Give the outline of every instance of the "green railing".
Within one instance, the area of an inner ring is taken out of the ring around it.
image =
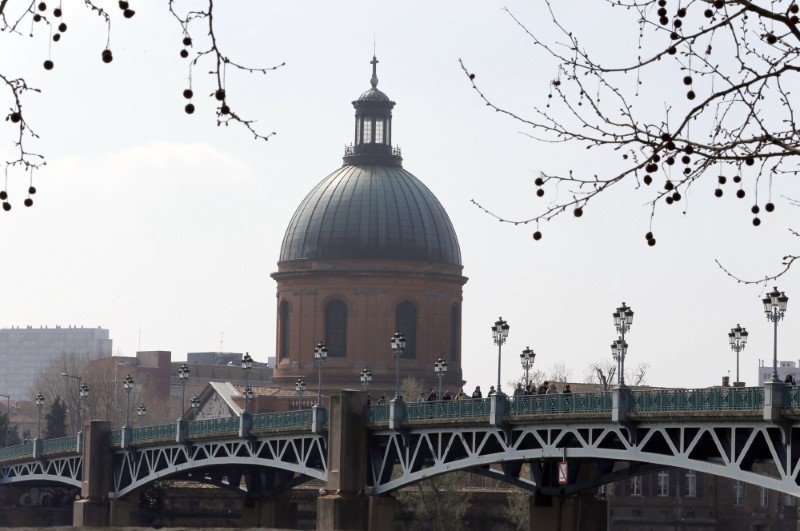
[[[800,387],[793,385],[788,385],[784,387],[784,401],[783,403],[785,408],[800,409]]]
[[[514,398],[509,400],[506,412],[507,416],[511,417],[527,415],[577,413],[589,413],[610,412],[612,408],[611,392],[599,392],[597,393],[577,393],[534,395]]]
[[[67,451],[77,452],[77,436],[70,436],[55,439],[44,439],[43,442],[42,453],[45,454],[64,453]]]
[[[188,424],[188,434],[190,438],[202,438],[219,435],[227,435],[238,434],[240,420],[238,416],[231,417],[227,417],[190,421]]]
[[[699,389],[669,389],[641,391],[631,391],[631,412],[703,411],[750,410],[759,410],[764,408],[764,387],[726,387],[725,388]]]
[[[367,424],[373,424],[385,422],[388,422],[389,418],[389,404],[382,404],[380,405],[372,405],[366,408],[366,420]]]
[[[420,402],[414,402],[406,404],[406,413],[405,420],[440,419],[453,419],[461,418],[466,419],[480,417],[488,417],[490,413],[490,403],[489,399],[466,399],[462,400],[455,400]]]
[[[256,414],[252,416],[252,422],[251,429],[255,431],[283,428],[310,428],[312,421],[312,410],[307,409],[303,410],[297,410],[291,411]]]
[[[22,443],[24,444],[15,445],[0,449],[0,460],[11,460],[15,458],[25,456],[30,457],[33,453],[33,443]]]
[[[112,430],[111,433],[111,446],[114,447],[119,447],[121,446],[122,438],[122,431],[120,430]]]
[[[169,424],[138,427],[133,428],[131,432],[131,442],[144,442],[175,441],[176,437],[176,423]]]

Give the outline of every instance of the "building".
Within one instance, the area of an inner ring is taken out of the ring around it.
[[[325,389],[358,388],[360,372],[367,367],[373,374],[372,390],[392,395],[395,387],[395,362],[389,340],[397,330],[406,337],[406,346],[398,364],[402,377],[416,377],[433,388],[435,361],[441,357],[449,363],[444,387],[457,388],[462,385],[461,344],[462,289],[465,282],[458,238],[444,207],[420,180],[403,168],[400,150],[392,145],[392,111],[395,103],[378,88],[377,61],[373,56],[371,88],[352,102],[355,109],[354,142],[346,148],[342,166],[320,181],[299,205],[287,228],[280,252],[278,271],[271,275],[277,283],[277,360],[272,381],[280,387],[292,388],[297,378],[304,377],[309,384],[316,375],[313,352],[320,341],[327,347],[323,384]]]
[[[32,386],[40,372],[53,360],[72,355],[88,361],[111,356],[112,350],[112,341],[109,337],[109,330],[101,328],[87,328],[74,326],[49,328],[45,327],[35,328],[28,326],[0,329],[0,361],[4,369],[0,373],[0,392],[10,395],[12,400],[28,400],[33,397]]]
[[[797,362],[793,361],[785,361],[779,360],[777,366],[778,379],[783,382],[787,375],[791,375],[796,380],[800,379],[800,369]],[[766,382],[770,380],[772,376],[772,362],[771,360],[765,363],[765,361],[760,359],[758,367],[758,386],[762,386]]]

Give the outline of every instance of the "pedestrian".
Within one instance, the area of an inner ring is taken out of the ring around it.
[[[472,398],[475,399],[481,399],[482,397],[482,393],[480,387],[481,386],[476,386],[476,387],[472,394]]]
[[[570,394],[572,393],[570,384],[566,384],[563,390],[563,393],[566,394]]]
[[[466,394],[464,392],[463,388],[461,388],[458,394],[455,396],[455,400],[462,400],[467,398]]]
[[[382,405],[386,404],[385,395],[382,395],[378,401],[377,403],[378,405]]]
[[[426,402],[426,397],[424,392],[421,392],[417,400],[417,402]]]
[[[524,396],[524,390],[522,386],[522,382],[518,383],[513,393],[513,395],[516,399],[516,397],[521,397],[520,398]]]
[[[558,392],[555,383],[553,382],[554,383],[550,383],[548,388],[546,392],[546,394],[557,394]]]
[[[788,385],[796,385],[796,382],[792,374],[787,374],[785,378],[784,383]]]
[[[490,389],[487,395],[489,397],[490,397],[496,394],[496,390],[495,390],[494,386],[490,386]]]
[[[433,389],[432,388],[428,396],[428,401],[436,401],[438,400],[438,396],[436,391]]]
[[[449,390],[445,391],[443,398],[441,399],[443,400],[452,400],[452,397]]]
[[[544,381],[538,388],[537,390],[537,394],[546,394],[548,390],[549,386],[549,382],[548,381]]]

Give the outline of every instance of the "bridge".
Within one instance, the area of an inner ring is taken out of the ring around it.
[[[40,440],[0,450],[0,484],[59,484],[81,488],[81,499],[75,502],[73,524],[88,526],[127,525],[136,491],[163,479],[188,479],[238,491],[252,502],[247,525],[292,527],[280,497],[293,487],[313,479],[326,483],[317,501],[318,529],[386,529],[395,518],[392,492],[425,479],[460,470],[488,476],[528,490],[541,500],[557,501],[558,512],[552,503],[530,503],[531,518],[541,522],[563,517],[564,508],[580,516],[579,529],[604,529],[605,503],[592,497],[598,486],[641,474],[676,467],[717,475],[800,496],[800,388],[769,383],[763,387],[635,390],[621,388],[599,393],[540,395],[512,398],[502,395],[486,399],[412,403],[394,401],[385,405],[364,406],[364,393],[346,390],[331,398],[331,407],[194,421],[181,420],[173,424],[111,430],[108,421],[88,421],[81,437]],[[521,474],[523,464],[530,465],[530,477]]]

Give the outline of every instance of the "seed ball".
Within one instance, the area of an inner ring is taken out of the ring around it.
[[[689,175],[691,172],[691,168],[689,167],[685,167],[683,171],[684,175]]]
[[[666,17],[660,17],[660,19],[659,20],[662,25],[666,25],[669,23],[669,19]]]
[[[655,172],[658,170],[658,166],[656,164],[650,163],[652,164],[648,164],[645,168],[646,172],[651,173]]]
[[[47,6],[45,2],[40,2],[37,6],[40,11],[45,11],[47,8]]]
[[[799,21],[800,23],[800,18],[797,17],[799,16],[793,15],[789,19],[792,24],[797,24]]]
[[[21,114],[18,112],[12,112],[9,117],[10,121],[13,123],[17,123],[21,121]]]
[[[715,8],[718,9],[718,10],[723,8],[725,4],[724,0],[715,0],[714,5]]]
[[[194,112],[195,108],[193,104],[191,103],[190,103],[185,106],[185,111],[187,114],[191,114]]]
[[[690,155],[694,153],[694,149],[692,145],[690,144],[689,144],[685,147],[684,152],[689,155]]]
[[[665,142],[669,141],[670,139],[670,135],[667,133],[662,133],[660,136],[661,140]]]
[[[37,14],[34,14],[33,17],[32,16],[34,22],[40,22],[42,19],[41,15]]]
[[[741,176],[737,175],[733,177],[733,182],[738,184],[739,183],[741,182]]]
[[[666,198],[666,202],[669,206],[670,205],[673,203],[673,198],[671,196],[667,196]]]
[[[542,235],[540,231],[537,231],[533,233],[533,239],[538,241],[539,240],[542,238]]]
[[[672,199],[677,202],[678,201],[680,201],[682,197],[680,193],[676,191],[672,196]]]
[[[63,22],[59,24],[58,27],[59,32],[63,33],[66,32],[67,28],[67,27],[66,23],[63,23]]]
[[[758,214],[760,210],[758,206],[759,205],[755,205],[751,208],[751,212],[754,214]]]
[[[10,211],[11,209],[11,204],[7,202],[4,202],[3,205],[3,209],[6,211]]]
[[[739,189],[736,193],[737,198],[739,198],[741,199],[745,197],[745,192],[743,189]]]
[[[704,16],[707,18],[709,18],[713,17],[714,12],[710,9],[706,9],[704,12]]]
[[[777,37],[773,34],[771,33],[767,35],[766,39],[769,44],[775,44],[777,41]]]
[[[725,184],[727,180],[725,176],[720,175],[718,178],[718,180],[719,184],[723,185]]]
[[[666,181],[664,186],[665,190],[672,190],[674,187],[673,182],[672,184],[670,180]]]
[[[112,52],[108,49],[107,49],[102,52],[101,56],[104,63],[109,63],[113,61],[113,57]]]
[[[645,237],[647,241],[653,238],[653,234],[652,232],[648,232]]]
[[[689,164],[691,159],[690,158],[688,155],[683,155],[685,156],[682,156],[681,160],[683,164]]]
[[[789,11],[792,13],[798,13],[799,10],[800,12],[800,6],[799,8],[797,4],[793,4],[789,7]]]
[[[26,198],[24,201],[24,205],[27,207],[31,207],[33,204],[33,200],[30,198]]]
[[[666,163],[669,165],[673,165],[675,162],[675,161],[674,157],[671,156],[666,159]]]
[[[746,165],[751,166],[754,164],[754,157],[750,156],[748,156],[745,160]]]
[[[128,9],[129,7],[129,2],[124,0],[120,0],[118,4],[120,9],[123,10]]]
[[[183,97],[187,99],[191,99],[193,96],[193,91],[190,89],[185,89],[183,92]]]
[[[29,194],[35,194],[37,190],[36,189],[34,186],[30,186],[28,190]]]
[[[131,18],[135,15],[135,11],[131,9],[125,9],[123,12],[123,16],[126,18],[130,19]]]
[[[540,177],[537,177],[535,180],[535,185],[537,186],[541,186],[544,184],[544,180]]]
[[[676,40],[680,39],[680,35],[676,32],[674,32],[674,31],[670,33],[670,36],[671,40]]]
[[[56,42],[60,41],[61,35],[60,33],[55,33],[52,38],[54,42]]]
[[[677,52],[677,48],[674,46],[670,46],[667,51],[667,53],[671,55],[675,55]]]
[[[56,17],[61,17],[62,15],[62,10],[59,8],[55,8],[53,12],[53,15]]]
[[[649,186],[652,182],[652,177],[649,175],[645,175],[643,179],[643,182],[647,185]]]
[[[578,207],[574,209],[574,216],[577,217],[581,217],[583,213],[582,208]]]
[[[192,39],[189,37],[184,37],[182,41],[183,45],[187,46],[191,46],[192,44]]]
[[[226,115],[230,114],[230,109],[228,105],[224,104],[223,104],[220,109],[221,114]]]
[[[648,240],[648,246],[655,246],[656,242],[656,239],[654,238],[652,238]]]
[[[676,146],[674,142],[670,140],[670,141],[666,143],[666,148],[669,150],[673,150],[677,147]]]
[[[658,163],[661,159],[660,155],[656,154],[654,154],[651,158],[652,161],[656,163]]]
[[[53,61],[49,60],[50,59],[44,61],[44,65],[43,65],[46,70],[52,70],[54,66],[54,65]]]
[[[666,0],[658,0],[658,4],[661,8],[662,7],[666,6]]]
[[[769,202],[765,204],[765,210],[768,212],[773,212],[775,208],[774,204],[770,202]]]
[[[677,15],[680,17],[685,17],[687,13],[686,9],[684,8],[679,8],[677,12]]]
[[[754,226],[759,226],[761,223],[760,219],[758,217],[754,217],[753,221],[752,222]]]
[[[685,76],[683,79],[683,80],[684,85],[688,85],[687,86],[692,84],[692,80],[691,76]]]
[[[682,21],[679,19],[675,19],[674,18],[673,23],[674,28],[679,29],[682,25]]]
[[[186,49],[182,49],[180,52],[180,57],[185,58],[187,58],[189,55],[188,51]]]
[[[691,100],[695,99],[696,95],[694,91],[691,90],[687,92],[687,99]]]
[[[715,196],[718,197],[718,198],[723,196],[723,192],[722,189],[718,188],[715,191]]]
[[[539,197],[541,197],[545,194],[544,190],[540,188],[536,191],[536,195]]]
[[[657,10],[657,13],[660,18],[661,17],[665,16],[667,14],[667,10],[663,7],[662,7]]]
[[[6,200],[8,197],[8,195],[6,191],[0,191],[0,200]]]
[[[217,89],[215,92],[215,97],[218,101],[222,101],[224,100],[226,95],[224,89]]]

